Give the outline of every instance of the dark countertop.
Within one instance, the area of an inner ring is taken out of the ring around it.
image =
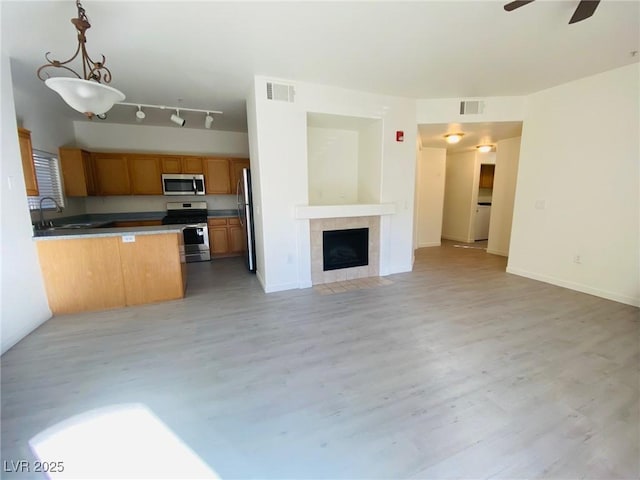
[[[53,226],[58,228],[43,230],[34,230],[33,238],[37,240],[58,238],[74,236],[81,237],[91,237],[114,236],[126,234],[147,234],[180,231],[181,225],[133,227],[121,227],[115,228],[107,226],[112,222],[132,221],[161,220],[166,214],[166,210],[157,212],[129,212],[94,214],[84,214],[53,219]],[[238,217],[238,212],[234,209],[207,210],[208,217]]]
[[[179,233],[183,230],[181,225],[164,225],[160,226],[121,227],[117,228],[85,228],[55,229],[36,231],[33,237],[34,241],[49,240],[55,240],[77,238],[110,237],[126,235],[145,235],[169,233]]]
[[[66,217],[60,217],[52,220],[55,226],[71,224],[88,223],[105,223],[119,221],[133,221],[156,220],[160,220],[167,215],[166,211],[158,211],[156,212],[122,212],[118,213],[88,214],[77,215]],[[208,210],[207,217],[237,217],[238,213],[236,209],[221,209],[217,210]]]

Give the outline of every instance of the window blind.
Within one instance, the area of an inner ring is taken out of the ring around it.
[[[37,150],[33,150],[33,156],[37,181],[38,184],[39,196],[28,196],[28,202],[30,210],[36,210],[40,208],[40,200],[44,197],[53,197],[61,207],[64,207],[64,198],[62,190],[58,160],[56,156],[47,152]],[[42,205],[44,209],[55,209],[56,207],[51,200],[45,200]]]

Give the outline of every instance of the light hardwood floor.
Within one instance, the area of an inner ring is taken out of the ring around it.
[[[325,296],[312,289],[263,294],[254,276],[245,271],[239,258],[190,265],[187,299],[99,313],[58,316],[45,324],[2,356],[2,460],[32,459],[26,441],[38,432],[70,416],[94,408],[124,402],[141,402],[150,408],[223,478],[636,478],[640,477],[640,320],[636,308],[504,273],[506,259],[475,249],[456,248],[448,241],[444,246],[417,250],[414,272],[387,277],[393,284]]]

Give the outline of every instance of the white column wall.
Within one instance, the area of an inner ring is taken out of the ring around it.
[[[487,252],[508,257],[511,234],[513,213],[521,138],[521,136],[496,142],[496,163],[493,188],[491,214]]]
[[[33,234],[29,212],[17,133],[16,112],[9,59],[3,51],[0,56],[1,122],[1,139],[2,157],[0,178],[1,218],[1,229],[0,236],[2,272],[1,281],[1,321],[0,325],[1,349],[3,353],[51,317],[35,245],[32,239]],[[35,133],[41,131],[36,122],[32,123],[29,112],[24,112],[21,116],[21,121],[26,128],[32,128],[41,148],[48,146],[45,134]],[[44,107],[38,114],[50,121],[55,121]]]
[[[309,236],[302,233],[308,226],[308,221],[294,219],[294,206],[308,204],[306,117],[308,112],[323,113],[368,118],[381,118],[383,122],[382,162],[380,178],[380,203],[395,203],[397,213],[382,221],[381,232],[381,275],[411,270],[415,160],[415,100],[381,96],[337,88],[258,76],[255,80],[255,99],[248,97],[248,102],[255,102],[256,124],[249,123],[250,144],[259,150],[260,185],[262,216],[262,239],[264,260],[263,283],[266,292],[310,286]],[[294,103],[266,99],[266,81],[294,85],[296,93]],[[405,142],[395,142],[395,130],[404,130]]]
[[[417,169],[417,202],[416,206],[417,238],[417,248],[436,246],[441,244],[443,217],[445,183],[446,171],[446,148],[423,148],[419,153]]]

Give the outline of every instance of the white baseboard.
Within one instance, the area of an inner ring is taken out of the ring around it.
[[[272,293],[282,291],[297,289],[300,287],[297,283],[287,283],[285,284],[268,285],[264,287],[263,286],[265,293]]]
[[[266,289],[264,280],[261,273],[262,272],[256,271],[256,276],[260,285],[265,292],[266,294]]]
[[[441,246],[441,242],[439,241],[435,242],[428,242],[420,243],[418,244],[418,248],[423,248],[430,247]]]
[[[507,267],[506,272],[539,281],[588,294],[626,304],[640,308],[640,297],[633,297],[603,290],[586,285],[558,278],[524,270],[512,267]]]
[[[508,257],[508,253],[499,250],[487,249],[486,252],[492,254],[501,256]]]
[[[468,238],[464,237],[450,236],[446,235],[442,235],[442,238],[448,240],[449,240],[466,243],[473,243],[473,240],[469,240]]]

